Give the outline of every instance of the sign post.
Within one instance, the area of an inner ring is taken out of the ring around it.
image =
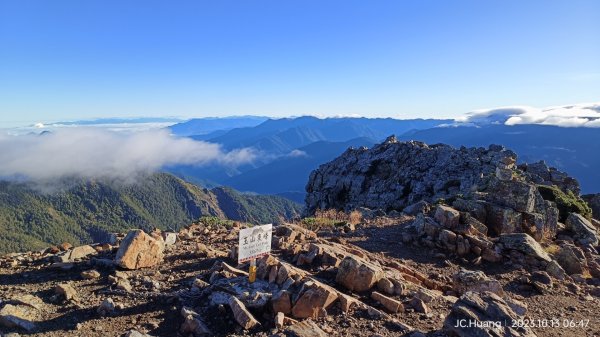
[[[272,223],[264,225],[241,229],[239,235],[238,264],[250,261],[249,276],[249,282],[252,283],[256,281],[256,259],[269,254],[271,249],[272,231]]]

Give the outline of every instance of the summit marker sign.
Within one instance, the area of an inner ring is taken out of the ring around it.
[[[239,264],[256,259],[263,256],[268,255],[271,250],[272,232],[272,223],[264,225],[241,229],[239,235],[238,262]]]

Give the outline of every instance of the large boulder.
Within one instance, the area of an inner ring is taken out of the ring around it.
[[[512,305],[509,299],[503,299],[494,293],[488,292],[479,293],[473,292],[467,292],[454,304],[444,323],[443,330],[450,335],[461,337],[535,337],[535,334],[528,328],[522,328],[516,329],[512,328],[512,323],[522,317],[517,314],[513,308],[520,308],[520,305]]]
[[[292,315],[296,318],[317,318],[322,309],[326,309],[337,300],[338,296],[336,290],[326,285],[316,281],[308,281],[303,285],[301,292],[292,309]]]
[[[575,213],[571,213],[568,217],[565,224],[567,229],[573,232],[575,241],[581,245],[591,245],[595,246],[598,245],[600,237],[596,228],[586,219],[582,215]]]
[[[523,233],[515,233],[513,234],[504,234],[499,237],[499,243],[506,249],[511,249],[522,253],[528,256],[531,256],[539,260],[550,262],[551,259],[547,252],[543,249],[539,243],[535,241],[532,237],[527,234]]]
[[[564,270],[568,275],[579,274],[583,274],[586,269],[587,271],[587,261],[584,252],[578,247],[568,244],[564,244],[557,253],[555,257],[557,262]]]
[[[127,269],[136,269],[154,266],[162,262],[164,255],[164,243],[161,237],[157,238],[152,237],[141,230],[132,230],[127,235],[121,244],[115,258],[115,263],[121,267]]]
[[[336,282],[342,285],[352,291],[360,292],[369,290],[382,278],[386,275],[380,267],[355,256],[350,255],[344,258],[338,268],[338,271],[336,277]]]

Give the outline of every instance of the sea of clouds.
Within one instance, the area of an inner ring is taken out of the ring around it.
[[[173,136],[166,129],[158,129],[136,132],[118,132],[103,128],[77,127],[55,129],[50,132],[21,134],[0,133],[0,178],[36,181],[48,181],[71,177],[88,178],[105,178],[124,181],[132,181],[141,173],[148,173],[156,171],[166,166],[183,164],[188,165],[196,165],[217,164],[225,166],[236,166],[251,162],[256,158],[257,154],[253,149],[245,148],[225,152],[220,145]]]

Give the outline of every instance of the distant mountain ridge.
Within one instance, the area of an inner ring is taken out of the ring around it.
[[[63,242],[77,243],[102,241],[108,232],[125,231],[131,228],[141,228],[148,231],[154,227],[174,230],[203,216],[213,216],[255,223],[277,222],[297,216],[300,212],[302,206],[280,197],[246,195],[228,188],[207,189],[196,186],[167,173],[159,173],[145,177],[134,184],[126,185],[95,181],[80,182],[71,187],[55,193],[44,194],[25,184],[2,181],[0,185],[0,229],[3,234],[0,238],[0,252],[18,251],[36,249]]]
[[[186,136],[203,135],[218,131],[223,133],[234,128],[251,127],[258,125],[268,119],[268,117],[258,116],[235,116],[231,117],[216,117],[196,118],[183,122],[172,125],[168,128],[175,134],[181,136]]]
[[[456,147],[465,146],[479,146],[486,147],[492,144],[501,144],[516,151],[521,162],[531,163],[543,160],[550,165],[568,173],[580,181],[583,193],[594,193],[600,191],[600,159],[597,155],[600,145],[600,128],[591,128],[592,120],[583,127],[564,127],[548,125],[527,124],[505,125],[510,120],[519,117],[524,123],[532,111],[537,113],[535,109],[515,108],[505,108],[473,113],[466,119],[452,120],[419,119],[405,120],[386,118],[321,118],[307,116],[295,118],[269,119],[255,126],[213,131],[207,134],[190,136],[194,139],[221,144],[227,150],[249,147],[261,153],[256,160],[250,164],[234,168],[181,166],[169,168],[170,172],[208,186],[226,185],[244,191],[282,195],[300,202],[305,192],[301,186],[305,184],[309,172],[344,152],[347,147],[372,146],[393,134],[400,140],[417,140],[432,144],[443,143]],[[541,111],[551,117],[579,109],[577,113],[588,115],[597,111],[596,105],[582,107],[570,106]]]

